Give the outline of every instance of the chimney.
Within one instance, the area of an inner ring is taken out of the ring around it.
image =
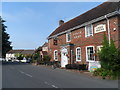
[[[59,26],[60,26],[65,22],[63,20],[59,20]]]

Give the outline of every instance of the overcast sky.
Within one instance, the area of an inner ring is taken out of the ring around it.
[[[3,3],[2,4],[2,18],[6,20],[7,21],[4,25],[8,26],[7,31],[10,35],[10,41],[12,41],[13,50],[14,49],[33,49],[37,48],[46,42],[47,40],[46,38],[59,26],[58,23],[61,19],[65,21],[66,22],[75,17],[97,6],[103,2],[75,2],[77,3],[69,2],[5,2]]]

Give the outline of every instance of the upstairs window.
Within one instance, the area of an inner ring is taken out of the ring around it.
[[[54,39],[53,41],[53,45],[57,45],[58,44],[57,39]]]
[[[85,37],[93,36],[93,28],[92,24],[85,26]]]
[[[70,42],[71,40],[71,33],[69,32],[70,33],[66,33],[66,42]]]

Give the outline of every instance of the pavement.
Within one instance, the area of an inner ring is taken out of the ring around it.
[[[74,72],[67,72],[66,70],[57,68],[55,69],[45,67],[41,66],[35,66],[30,64],[22,63],[4,63],[2,66],[2,88],[118,88],[118,80],[103,80],[96,78],[92,77],[79,73],[78,74]]]

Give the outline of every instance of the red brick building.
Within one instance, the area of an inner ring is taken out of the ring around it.
[[[101,47],[103,39],[105,33],[109,40],[112,39],[113,39],[117,47],[119,47],[120,45],[120,2],[104,2],[104,3],[96,7],[69,21],[65,23],[62,20],[58,23],[60,23],[60,25],[53,33],[52,32],[48,38],[48,51],[52,58],[51,60],[58,61],[62,62],[61,63],[61,67],[65,67],[66,64],[75,63],[88,64],[89,62],[93,62],[97,60],[97,55],[96,57],[97,50]]]

